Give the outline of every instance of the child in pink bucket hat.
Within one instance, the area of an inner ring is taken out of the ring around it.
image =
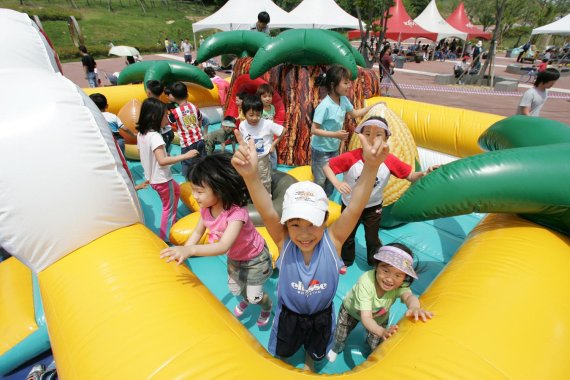
[[[335,330],[333,347],[327,355],[329,361],[334,362],[338,354],[343,351],[346,339],[359,322],[362,322],[367,331],[367,342],[373,351],[383,340],[388,338],[398,330],[398,326],[394,325],[387,327],[389,310],[398,297],[409,308],[405,316],[413,317],[416,321],[420,319],[425,322],[433,316],[431,312],[422,308],[418,299],[410,290],[410,286],[414,279],[418,278],[414,268],[414,259],[411,250],[405,245],[398,243],[392,243],[380,248],[374,256],[376,265],[375,269],[364,273],[346,296],[340,309]]]

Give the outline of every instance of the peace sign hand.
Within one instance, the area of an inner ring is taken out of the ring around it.
[[[373,138],[372,143],[370,143],[367,137],[362,134],[358,134],[359,139],[360,138],[363,150],[363,156],[365,164],[369,164],[376,168],[378,168],[386,159],[389,153],[389,147],[387,143],[382,138],[376,137],[376,129],[380,127],[372,125],[370,134]]]
[[[234,131],[239,147],[235,152],[231,160],[232,165],[241,176],[245,179],[255,177],[258,175],[258,158],[253,139],[251,137],[247,143],[246,143],[240,131],[235,129]]]

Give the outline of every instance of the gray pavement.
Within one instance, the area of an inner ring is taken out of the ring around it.
[[[406,62],[403,69],[396,69],[394,80],[404,88],[404,94],[407,99],[434,104],[456,107],[508,116],[513,115],[517,108],[521,95],[533,84],[519,84],[518,93],[499,93],[472,86],[448,85],[449,86],[436,85],[434,75],[439,74],[449,74],[453,72],[454,61],[430,61],[420,63]],[[550,93],[550,97],[541,112],[541,116],[563,122],[570,125],[570,76],[560,78]],[[110,85],[104,74],[119,71],[125,67],[125,58],[98,59],[97,63],[103,85]],[[63,64],[64,75],[81,87],[87,87],[87,82],[84,78],[80,61]],[[495,75],[519,79],[518,75],[510,74],[505,71],[508,64],[514,62],[514,58],[506,58],[498,56],[495,67]],[[183,61],[182,55],[162,54],[144,56],[144,60],[153,60],[168,59]],[[393,87],[389,92],[389,96],[402,97]]]

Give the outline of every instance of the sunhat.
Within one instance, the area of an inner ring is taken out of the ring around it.
[[[400,270],[410,276],[416,279],[418,278],[416,273],[413,267],[413,260],[412,256],[403,250],[397,247],[391,246],[382,246],[374,256],[374,259],[380,261],[384,262]]]

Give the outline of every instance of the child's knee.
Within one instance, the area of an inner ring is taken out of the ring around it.
[[[257,304],[261,302],[263,298],[264,294],[262,285],[256,285],[254,286],[247,286],[246,293],[247,299],[249,303],[253,304]]]
[[[233,296],[239,296],[242,292],[242,287],[237,283],[231,279],[228,282],[228,287]]]

